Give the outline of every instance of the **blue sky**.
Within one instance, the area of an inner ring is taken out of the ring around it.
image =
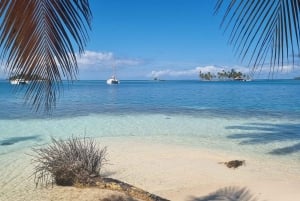
[[[207,71],[215,72],[223,69],[227,70],[234,68],[245,73],[249,72],[249,68],[236,57],[234,56],[232,47],[227,44],[227,37],[219,27],[222,15],[213,16],[214,5],[217,0],[90,0],[90,4],[93,15],[92,28],[88,45],[87,45],[85,54],[78,58],[79,70],[78,79],[91,79],[95,80],[106,79],[112,75],[112,64],[116,65],[117,76],[120,80],[131,79],[152,79],[156,76],[162,79],[198,79],[198,74],[200,70],[204,72]],[[293,77],[300,74],[299,70],[292,70],[288,65],[284,70],[275,76],[284,78]],[[268,72],[268,68],[266,71],[256,75],[257,78],[263,78]]]
[[[120,79],[151,79],[151,76],[159,75],[163,79],[198,79],[196,69],[197,67],[218,66],[240,66],[237,58],[234,58],[231,47],[227,45],[226,38],[219,27],[220,21],[220,16],[213,16],[214,1],[179,0],[96,0],[90,0],[93,16],[93,28],[87,50],[93,53],[100,53],[104,58],[107,53],[113,58],[110,60],[118,60],[117,69],[117,74]],[[111,71],[110,62],[99,62],[97,66],[83,67],[80,73],[80,78],[85,79],[106,79]]]

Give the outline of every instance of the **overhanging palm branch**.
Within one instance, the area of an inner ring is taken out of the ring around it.
[[[286,65],[295,65],[295,59],[299,57],[300,27],[299,20],[300,4],[300,0],[222,0],[218,0],[216,4],[215,11],[218,12],[224,8],[223,5],[226,4],[224,11],[224,16],[221,25],[225,30],[231,30],[229,33],[229,43],[233,45],[235,52],[243,61],[247,60],[249,65],[253,66],[253,70],[260,69],[268,64],[271,73],[278,67],[282,67]]]
[[[88,38],[87,31],[87,27],[90,27],[91,15],[88,0],[1,0],[0,7],[0,46],[1,50],[0,59],[4,61],[5,67],[9,75],[19,75],[24,78],[34,76],[43,77],[42,81],[35,80],[28,87],[25,96],[27,103],[32,103],[35,109],[43,108],[47,110],[51,109],[55,104],[58,95],[60,91],[60,85],[63,78],[70,80],[74,80],[78,71],[77,63],[73,44],[77,44],[78,52],[82,54]]]

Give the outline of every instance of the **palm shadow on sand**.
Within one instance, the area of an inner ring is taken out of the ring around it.
[[[235,126],[229,126],[225,129],[235,130],[239,130],[243,133],[238,133],[227,136],[230,139],[235,139],[240,140],[239,144],[241,145],[262,144],[262,145],[271,143],[284,142],[291,142],[289,146],[284,146],[280,148],[276,148],[269,151],[268,154],[277,155],[286,155],[298,152],[300,152],[300,124],[282,124],[260,123],[253,123],[249,124]]]
[[[200,197],[192,197],[187,201],[258,201],[250,192],[247,188],[243,187],[244,188],[231,186],[229,187],[222,188],[206,196]]]
[[[137,200],[130,197],[117,196],[113,195],[111,196],[110,196],[100,200],[101,201],[137,201]]]

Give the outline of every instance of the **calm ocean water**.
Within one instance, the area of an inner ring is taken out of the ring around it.
[[[70,86],[65,85],[64,90],[51,116],[40,113],[31,112],[29,107],[24,106],[21,93],[12,93],[13,87],[6,81],[0,81],[0,157],[12,152],[28,149],[35,145],[49,142],[50,136],[63,137],[85,134],[94,137],[115,137],[136,138],[149,142],[172,143],[216,150],[259,158],[263,160],[277,160],[281,162],[288,162],[290,171],[299,171],[300,167],[300,81],[294,80],[266,80],[264,81],[240,82],[211,82],[189,81],[122,81],[120,85],[110,86],[106,85],[105,81],[79,81]]]
[[[52,113],[51,118],[59,118],[90,115],[91,114],[105,114],[105,113],[118,115],[123,114],[178,114],[202,116],[205,115],[235,117],[239,116],[246,117],[261,117],[265,116],[285,118],[300,118],[300,81],[294,80],[269,80],[265,81],[241,82],[211,82],[189,81],[163,81],[159,82],[151,81],[124,81],[118,86],[107,86],[104,81],[79,81],[72,85],[65,85],[63,92],[57,104],[56,108]],[[6,81],[0,81],[0,89],[1,93],[0,100],[0,119],[17,119],[48,118],[49,116],[40,113],[38,114],[30,111],[29,107],[24,107],[23,102],[22,93],[16,94],[12,92],[14,87]]]

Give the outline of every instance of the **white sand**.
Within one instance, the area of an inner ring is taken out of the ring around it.
[[[211,200],[229,200],[228,197],[237,196],[242,192],[241,199],[235,200],[250,201],[247,196],[253,196],[254,200],[285,201],[291,201],[300,200],[300,176],[283,171],[284,166],[271,161],[260,161],[249,158],[245,158],[241,155],[227,155],[206,150],[173,145],[144,143],[142,140],[130,139],[126,140],[117,138],[105,138],[100,144],[108,146],[108,156],[110,164],[106,166],[105,173],[110,177],[124,181],[171,200],[186,200],[190,201]],[[57,187],[45,189],[35,189],[32,180],[28,179],[32,171],[32,166],[30,163],[30,156],[24,155],[23,151],[19,151],[10,154],[9,158],[0,155],[0,201],[10,201],[55,200],[75,201],[73,200],[98,201],[103,200],[103,198],[109,198],[109,200],[119,200],[111,197],[114,192],[106,191],[92,188],[87,189],[68,187]],[[220,162],[234,159],[246,159],[246,165],[234,170],[218,163]],[[129,201],[129,197],[123,199]]]

